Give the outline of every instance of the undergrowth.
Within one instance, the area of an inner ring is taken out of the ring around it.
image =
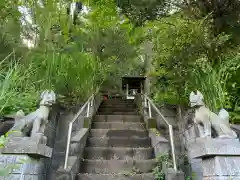
[[[152,174],[154,175],[154,179],[157,180],[165,180],[165,171],[170,168],[171,170],[173,167],[173,162],[171,158],[168,154],[160,154],[155,158],[156,162],[156,166],[157,167],[153,168]],[[180,154],[177,161],[181,164],[178,166],[186,165],[186,154]],[[185,176],[186,180],[194,180],[196,179],[196,175],[193,171],[191,174],[192,175]]]
[[[156,160],[156,166],[153,170],[153,174],[155,179],[158,180],[165,180],[165,175],[164,171],[166,168],[170,168],[173,167],[173,163],[171,159],[170,159],[168,154],[163,154],[158,156],[157,156],[155,160]]]

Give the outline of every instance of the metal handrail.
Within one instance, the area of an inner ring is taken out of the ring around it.
[[[174,142],[173,131],[172,125],[167,121],[160,111],[153,102],[148,96],[144,94],[144,99],[145,107],[149,107],[148,108],[149,117],[152,118],[151,107],[152,105],[153,109],[157,112],[157,114],[161,116],[161,117],[165,122],[168,125],[169,129],[170,143],[171,147],[171,151],[173,162],[174,170],[177,171],[176,158]]]
[[[87,113],[86,117],[89,117],[90,106],[93,106],[93,103],[95,95],[94,93],[93,95],[89,97],[89,98],[86,102],[81,108],[78,112],[74,117],[72,121],[69,123],[68,132],[67,140],[66,151],[65,155],[64,168],[65,170],[67,167],[68,160],[69,154],[70,145],[71,141],[72,131],[73,124],[79,117],[87,106]]]

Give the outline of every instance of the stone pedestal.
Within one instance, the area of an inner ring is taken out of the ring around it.
[[[202,180],[203,178],[202,161],[202,159],[195,159],[194,153],[191,153],[193,149],[192,148],[192,144],[194,144],[197,138],[194,126],[190,127],[188,127],[188,129],[185,133],[185,144],[187,147],[188,157],[190,168],[192,170],[190,170],[188,175],[191,176],[193,172],[196,176],[194,179],[195,180]]]
[[[42,140],[45,141],[45,140],[41,138],[34,140],[28,137],[11,137],[5,147],[0,150],[1,154],[0,155],[0,171],[4,169],[8,171],[7,176],[0,176],[0,180],[45,180],[46,178],[46,170],[45,166],[43,162],[43,158],[50,158],[52,155],[52,148],[49,147],[44,144],[39,144]],[[10,170],[6,169],[10,167],[12,167]]]
[[[27,155],[16,155],[18,154],[11,155],[5,154],[1,154],[0,157],[0,171],[4,170],[5,173],[1,177],[0,175],[0,180],[45,180],[46,174],[44,164],[42,160],[33,158]],[[12,167],[12,169],[7,169],[7,167]]]
[[[164,173],[165,173],[165,180],[184,180],[185,179],[184,174],[182,171],[174,171],[174,169],[172,169],[168,168]]]
[[[202,163],[203,177],[204,180],[240,180],[240,144],[238,140],[236,139],[213,139],[197,138],[195,142],[193,142],[189,148],[191,157],[199,159],[202,159]]]

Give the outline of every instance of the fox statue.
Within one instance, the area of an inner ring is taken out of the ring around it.
[[[201,92],[197,91],[191,93],[189,98],[191,107],[195,109],[195,113],[193,121],[197,125],[199,132],[200,137],[210,137],[210,139],[212,135],[211,132],[211,128],[212,128],[216,131],[218,138],[224,138],[233,139],[237,138],[237,134],[230,128],[229,121],[229,114],[225,109],[221,109],[218,114],[216,114],[208,109],[205,105],[203,101],[203,96]]]

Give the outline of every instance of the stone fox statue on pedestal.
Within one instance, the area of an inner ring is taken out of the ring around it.
[[[196,92],[191,92],[189,99],[191,104],[191,107],[195,108],[195,113],[193,119],[194,123],[197,124],[197,125],[199,132],[200,137],[211,137],[211,127],[216,131],[218,138],[229,138],[233,139],[237,138],[237,134],[230,128],[229,121],[229,116],[228,112],[224,109],[221,110],[218,115],[209,110],[204,104],[203,99],[203,95],[198,91]]]
[[[56,101],[56,96],[54,92],[52,91],[44,90],[46,91],[42,92],[40,97],[41,99],[40,103],[40,107],[35,111],[31,113],[26,116],[24,116],[19,119],[15,120],[15,124],[14,125],[9,131],[10,132],[9,135],[11,137],[26,137],[30,130],[30,137],[33,137],[38,134],[38,135],[41,134],[43,135],[45,128],[45,127],[48,122],[48,118],[50,110],[50,108]]]

